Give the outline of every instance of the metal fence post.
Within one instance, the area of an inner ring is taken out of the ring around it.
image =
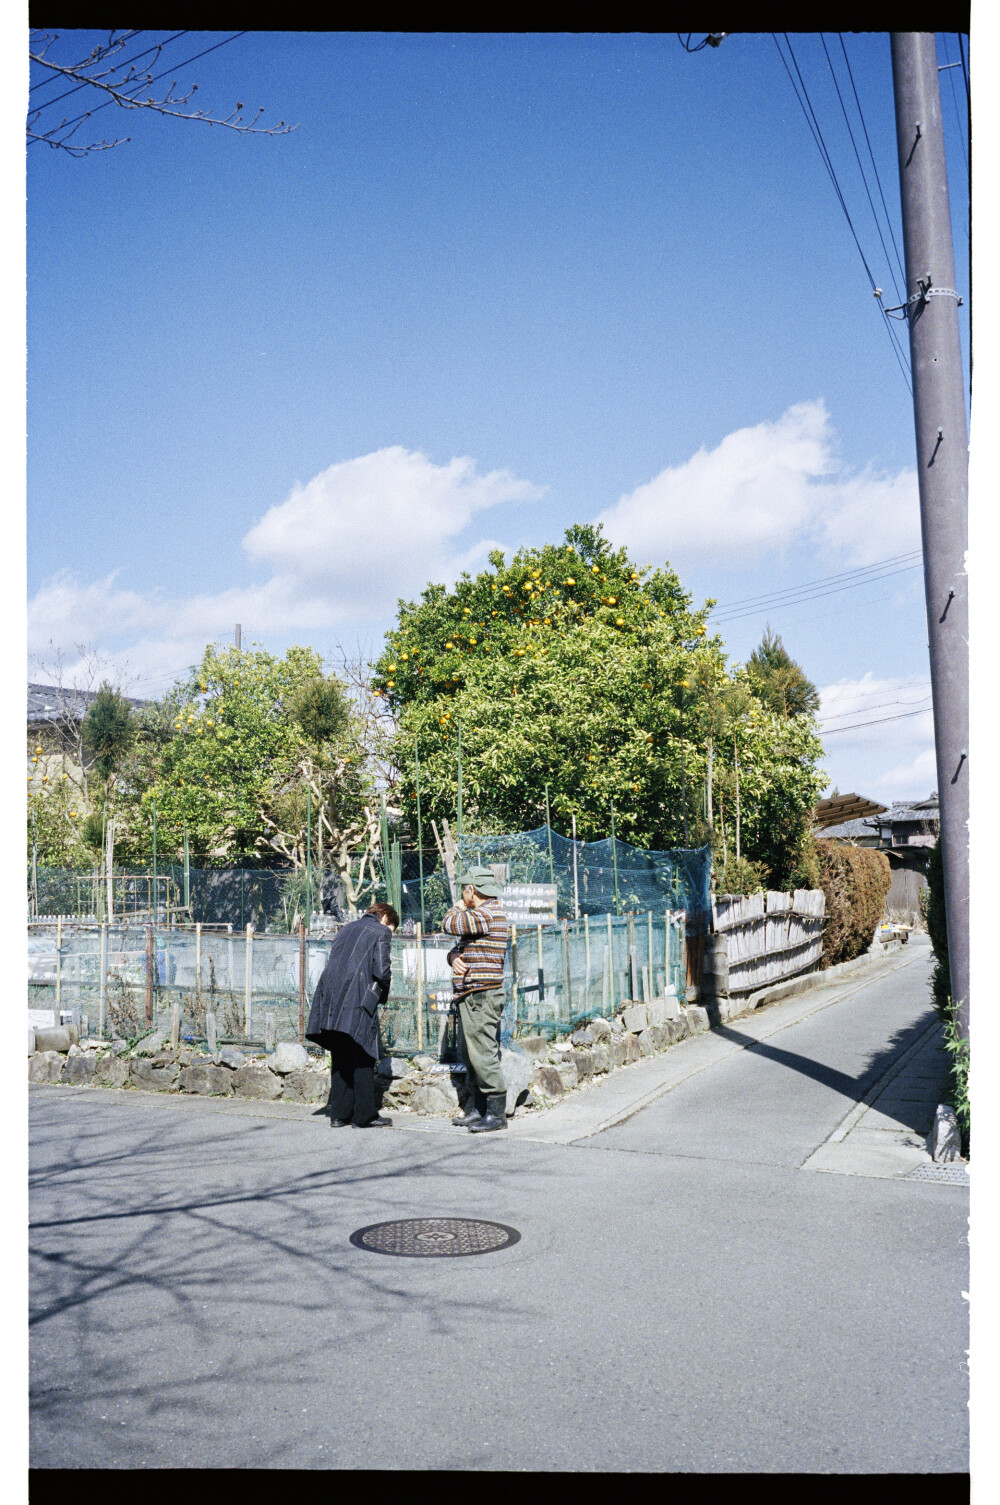
[[[103,1039],[105,1028],[106,1000],[106,972],[107,950],[107,925],[103,922],[100,927],[99,978],[99,1036]]]
[[[202,925],[199,921],[195,926],[195,986],[196,1008],[200,1012],[202,1000]]]
[[[610,911],[606,915],[608,939],[608,954],[610,1002],[612,1013],[616,1007],[615,985],[613,920]]]
[[[252,924],[247,924],[246,929],[245,989],[245,1038],[249,1040],[251,1032],[252,990],[252,963],[253,929]]]
[[[56,1013],[55,1023],[57,1027],[61,1024],[62,980],[62,917],[58,916],[56,923]]]
[[[573,1005],[571,982],[570,946],[568,920],[564,919],[563,924],[563,949],[565,992],[567,1004],[568,1018],[572,1020]]]
[[[653,922],[652,912],[648,910],[647,915],[648,943],[648,966],[650,986],[650,998],[655,997],[654,963]]]
[[[300,920],[299,929],[299,1002],[298,1036],[300,1044],[305,1042],[305,1008],[307,965],[306,936],[305,928]]]
[[[145,948],[145,1018],[147,1024],[153,1024],[153,977],[154,955],[154,939],[153,926],[149,923],[146,927]]]
[[[423,1018],[423,941],[422,926],[420,922],[416,922],[414,929],[417,950],[416,955],[416,1020],[417,1042],[418,1051],[422,1051],[424,1041]]]

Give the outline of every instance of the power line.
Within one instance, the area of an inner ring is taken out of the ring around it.
[[[801,86],[801,95],[775,33],[771,33],[776,47],[830,179],[847,222],[870,283],[873,293],[877,286],[855,228],[827,148],[800,69],[787,33],[782,33]],[[905,360],[894,329],[880,302],[883,323],[908,390],[912,397],[912,388]]]
[[[92,79],[86,79],[60,94],[32,108],[30,112],[32,117],[36,117],[44,110],[84,88],[95,85]],[[181,31],[166,40],[135,55],[130,59],[124,60],[122,67],[126,63],[130,66],[150,53],[160,51],[174,41],[188,34],[188,31]],[[43,80],[48,83],[53,80]]]
[[[764,611],[802,604],[807,601],[855,588],[864,584],[873,583],[921,568],[920,562],[885,571],[880,574],[823,589],[801,594],[796,598],[766,606],[729,613],[715,619],[716,625],[744,617],[757,615]]]
[[[847,52],[843,32],[838,34],[847,70],[872,164],[879,193],[902,281],[905,287],[905,273],[902,256],[897,244],[880,178],[864,115]]]
[[[958,39],[959,49],[963,75],[967,96],[967,101],[970,101],[970,90],[968,65],[965,53],[963,35],[961,32],[956,34]]]
[[[870,721],[863,722],[847,727],[837,727],[828,732],[821,730],[820,735],[824,736],[833,735],[841,732],[858,730],[870,726],[900,719],[906,719],[913,716],[928,714],[928,709],[913,711],[889,717],[880,718]]]
[[[901,302],[905,301],[898,284],[876,210],[846,107],[827,46],[824,34],[820,32],[820,39],[828,64],[829,69],[851,143],[859,169],[876,228],[897,297]]]
[[[748,598],[743,598],[723,604],[716,609],[723,612],[744,605],[757,605],[775,598],[852,577],[867,574],[872,571],[880,570],[887,566],[911,560],[920,557],[921,550],[910,550],[898,556],[892,556],[863,567],[857,567],[813,580],[788,589]]]
[[[241,31],[186,59],[178,65],[176,70],[172,68],[167,69],[150,79],[142,81],[136,88],[141,88],[158,81],[170,73],[181,69],[196,61],[221,47],[246,35],[248,31]],[[92,110],[86,111],[69,121],[64,121],[58,129],[62,130],[66,127],[88,118],[93,114],[118,102],[113,97],[104,103],[96,106]],[[33,138],[28,144],[36,144],[40,138]]]
[[[830,723],[863,713],[885,709],[898,705],[916,706],[924,710],[931,704],[932,696],[928,693],[917,701],[897,699],[880,703],[875,705],[857,706],[848,712],[834,713],[827,718],[822,719],[822,730],[831,729]]]
[[[48,85],[59,81],[59,74],[54,72],[49,74],[34,84],[29,87],[29,94]],[[136,37],[142,35],[141,30],[135,30],[124,35],[115,45],[116,47],[125,45]],[[49,40],[53,41],[57,38],[53,37]],[[39,40],[44,41],[44,36]],[[140,57],[145,54],[139,54]]]

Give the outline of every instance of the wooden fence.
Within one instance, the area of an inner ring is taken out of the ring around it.
[[[794,894],[770,892],[746,896],[720,895],[713,900],[713,930],[726,936],[730,994],[744,994],[814,968],[821,959],[826,896],[819,890],[796,890]]]

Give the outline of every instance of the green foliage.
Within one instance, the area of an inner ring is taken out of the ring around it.
[[[53,774],[49,784],[42,784],[39,777],[28,790],[27,857],[29,866],[32,860],[33,844],[37,844],[37,866],[83,870],[93,865],[93,853],[84,842],[82,828],[85,824],[80,793],[73,783],[59,774]]]
[[[324,678],[320,658],[311,649],[291,647],[282,659],[265,652],[207,647],[198,671],[168,697],[170,738],[157,748],[148,743],[145,776],[136,822],[148,851],[152,798],[156,799],[159,840],[164,850],[180,851],[186,821],[192,856],[252,860],[268,849],[275,830],[285,833],[297,856],[303,844],[307,818],[306,778],[320,764],[342,766],[335,793],[356,804],[365,785],[364,754],[352,741],[344,694],[338,683]],[[330,736],[337,736],[351,748],[329,745]],[[313,821],[319,820],[319,800],[314,798]]]
[[[968,1082],[970,1054],[969,1039],[959,1036],[951,994],[950,973],[941,843],[939,837],[929,854],[926,875],[927,885],[921,896],[927,927],[935,958],[935,964],[931,980],[931,995],[934,1008],[943,1025],[945,1048],[951,1056],[950,1077],[950,1102],[956,1113],[962,1136],[963,1155],[969,1152],[971,1125]]]
[[[790,656],[784,647],[780,636],[772,633],[768,625],[761,643],[747,661],[747,668],[754,684],[756,692],[774,713],[783,717],[814,713],[819,710],[820,700],[815,685],[807,679],[803,670]]]
[[[734,855],[730,855],[728,860],[715,868],[715,889],[718,894],[747,895],[763,891],[766,887],[768,875],[762,864],[751,863],[745,856],[737,860]]]
[[[832,840],[817,840],[815,844],[819,870],[819,884],[826,897],[826,920],[823,945],[823,966],[828,967],[854,958],[864,953],[871,944],[884,912],[885,901],[891,882],[891,870],[886,854],[874,849],[842,845]]]
[[[457,803],[457,725],[461,718],[465,829],[515,831],[537,827],[545,820],[545,784],[550,786],[552,825],[567,832],[575,815],[582,840],[608,836],[613,802],[617,835],[641,847],[662,848],[684,844],[684,799],[691,845],[705,839],[705,787],[710,743],[714,760],[713,784],[728,791],[738,742],[745,856],[784,871],[787,846],[799,843],[823,779],[815,769],[822,750],[809,717],[778,717],[764,706],[746,675],[729,675],[720,639],[706,632],[711,601],[696,611],[673,570],[635,567],[624,549],[613,550],[597,526],[568,528],[564,545],[520,550],[508,565],[496,550],[487,571],[460,579],[453,593],[431,584],[418,602],[401,602],[374,680],[398,720],[397,760],[403,809],[415,830],[414,738],[419,741],[424,821],[454,819]],[[725,796],[724,820],[734,849],[735,787]]]
[[[136,735],[136,721],[128,701],[105,681],[98,690],[83,719],[82,728],[84,744],[101,779],[108,784],[119,770],[132,746]]]

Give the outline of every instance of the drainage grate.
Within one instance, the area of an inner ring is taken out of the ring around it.
[[[412,1257],[466,1256],[494,1252],[517,1243],[521,1236],[515,1228],[487,1221],[456,1218],[426,1218],[402,1220],[371,1225],[353,1232],[349,1241],[357,1247],[384,1254]]]
[[[962,1162],[948,1164],[930,1164],[918,1166],[915,1170],[908,1173],[905,1179],[913,1179],[966,1185],[970,1184],[967,1166]]]

